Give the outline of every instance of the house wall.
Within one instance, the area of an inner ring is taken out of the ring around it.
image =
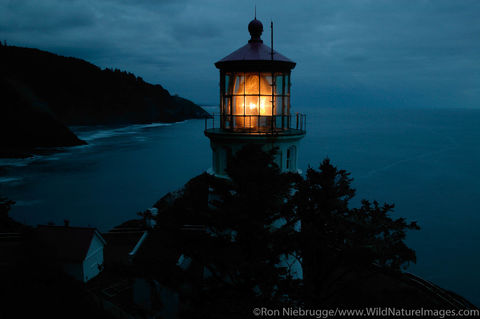
[[[103,250],[104,244],[98,237],[99,236],[94,236],[91,243],[90,247],[87,253],[87,257],[85,259],[82,264],[83,272],[83,276],[82,281],[86,282],[98,275],[100,272],[104,262]]]
[[[80,281],[84,281],[83,268],[83,267],[82,263],[78,262],[80,263],[64,263],[63,266],[63,270],[69,275]]]

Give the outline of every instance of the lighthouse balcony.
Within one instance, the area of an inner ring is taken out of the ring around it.
[[[236,115],[213,114],[210,118],[205,118],[205,135],[216,134],[237,134],[242,135],[246,134],[251,135],[305,135],[306,131],[306,115],[304,114],[297,113],[293,115]]]

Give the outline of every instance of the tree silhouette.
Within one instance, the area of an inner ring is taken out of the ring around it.
[[[275,307],[320,302],[332,283],[348,269],[366,269],[374,265],[396,272],[400,271],[402,265],[415,260],[415,252],[404,244],[407,230],[419,229],[415,223],[407,223],[403,218],[393,219],[389,216],[394,205],[373,203],[364,200],[359,208],[349,208],[349,202],[355,195],[350,174],[333,166],[328,159],[324,160],[317,170],[309,167],[305,177],[291,173],[282,173],[274,161],[275,151],[263,152],[260,146],[247,145],[230,158],[226,172],[230,179],[218,178],[205,174],[191,180],[182,191],[165,197],[155,205],[159,210],[156,227],[167,233],[177,254],[192,260],[192,265],[175,273],[184,279],[177,282],[179,290],[188,304],[185,316],[203,318],[248,317],[254,305]],[[186,224],[200,225],[195,234],[186,235],[181,229]],[[186,294],[184,288],[187,281],[192,288]],[[302,270],[304,276],[297,276],[295,267]],[[192,277],[192,270],[197,267],[196,275]],[[296,257],[297,263],[291,261]]]
[[[301,256],[305,287],[308,295],[321,295],[320,291],[325,290],[325,284],[339,268],[362,267],[367,267],[374,264],[390,270],[398,271],[403,264],[416,261],[415,252],[406,246],[404,242],[407,230],[418,230],[419,228],[415,222],[408,223],[402,218],[394,220],[388,214],[393,211],[394,205],[386,204],[381,206],[375,201],[371,203],[364,199],[360,208],[349,208],[349,201],[355,196],[355,191],[351,186],[352,180],[349,173],[344,170],[340,170],[331,164],[329,159],[325,159],[320,165],[318,170],[308,168],[305,180],[301,180],[296,186],[297,190],[293,199],[297,214],[302,226],[299,235],[299,255]]]
[[[0,217],[3,219],[8,218],[8,214],[11,208],[11,206],[15,204],[15,202],[4,197],[0,197]]]
[[[11,208],[15,203],[15,202],[5,197],[0,196],[0,232],[18,232],[22,231],[27,227],[22,224],[15,221],[9,215]]]
[[[274,151],[264,153],[259,145],[248,145],[236,153],[231,159],[227,169],[230,180],[213,178],[210,183],[210,209],[204,220],[207,235],[202,243],[202,260],[208,275],[204,281],[204,290],[197,304],[201,304],[205,316],[233,316],[244,317],[249,315],[253,304],[270,305],[291,303],[288,292],[295,283],[289,268],[281,265],[285,255],[289,254],[289,245],[280,245],[290,233],[294,232],[293,224],[286,222],[284,207],[285,200],[290,196],[291,189],[290,176],[281,173],[279,167],[273,162]],[[212,313],[213,307],[217,310],[216,314]],[[199,255],[191,257],[198,259]]]

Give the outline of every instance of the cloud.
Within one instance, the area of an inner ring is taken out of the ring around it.
[[[480,2],[473,0],[430,0],[408,1],[372,0],[274,1],[256,1],[257,17],[264,22],[264,40],[269,44],[269,20],[275,22],[275,49],[297,62],[293,75],[293,100],[302,105],[355,105],[359,103],[386,106],[479,107],[480,62],[478,58],[480,50]],[[216,103],[218,99],[218,72],[212,64],[248,41],[247,24],[252,19],[254,2],[242,2],[226,0],[181,1],[127,0],[92,0],[72,1],[50,0],[0,1],[0,38],[16,45],[31,46],[85,59],[102,67],[117,67],[133,72],[149,81],[161,84],[171,91],[200,102]]]
[[[95,18],[91,9],[77,2],[53,1],[3,1],[0,5],[0,32],[21,32],[31,34],[49,33],[79,28],[95,24]]]

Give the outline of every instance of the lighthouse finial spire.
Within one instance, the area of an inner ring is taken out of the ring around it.
[[[255,42],[263,42],[261,39],[261,35],[263,31],[263,27],[262,23],[258,20],[256,18],[256,5],[255,8],[255,18],[250,22],[248,26],[248,30],[251,36],[251,38],[248,43]]]

